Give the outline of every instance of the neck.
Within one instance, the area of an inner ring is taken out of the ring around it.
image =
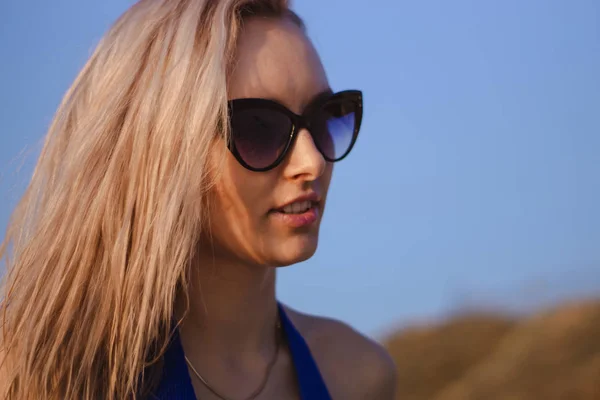
[[[199,257],[191,273],[188,289],[189,297],[188,309],[180,329],[183,341],[187,343],[206,357],[208,352],[224,358],[235,358],[242,354],[263,354],[273,350],[275,330],[278,316],[275,288],[276,273],[274,268],[247,265],[240,262],[204,257]],[[184,310],[185,304],[179,302],[178,311]]]

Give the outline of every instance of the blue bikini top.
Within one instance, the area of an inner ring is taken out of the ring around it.
[[[332,400],[328,390],[306,342],[290,320],[281,304],[278,304],[279,311],[285,338],[292,356],[293,363],[295,368],[300,394],[302,400]],[[162,378],[158,387],[149,398],[160,400],[197,400],[195,395],[180,339],[177,331],[175,331],[171,343],[164,356],[164,364]]]

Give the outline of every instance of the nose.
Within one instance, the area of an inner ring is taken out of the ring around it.
[[[290,151],[288,161],[285,165],[284,173],[288,179],[303,179],[309,181],[313,181],[319,178],[324,173],[327,163],[315,144],[311,135],[307,129],[301,129]]]

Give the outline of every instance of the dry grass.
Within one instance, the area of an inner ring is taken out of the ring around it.
[[[402,331],[387,341],[386,345],[398,365],[400,390],[398,398],[406,400],[525,400],[536,399],[600,400],[600,303],[582,303],[563,307],[520,320],[514,320],[496,315],[475,314],[459,316],[437,326],[410,329]]]

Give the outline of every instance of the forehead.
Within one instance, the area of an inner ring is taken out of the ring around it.
[[[329,88],[326,75],[318,55],[312,44],[300,28],[291,21],[284,19],[253,18],[246,21],[238,44],[235,61],[228,87],[230,99],[255,97],[273,99],[278,101],[298,113],[318,94]]]

